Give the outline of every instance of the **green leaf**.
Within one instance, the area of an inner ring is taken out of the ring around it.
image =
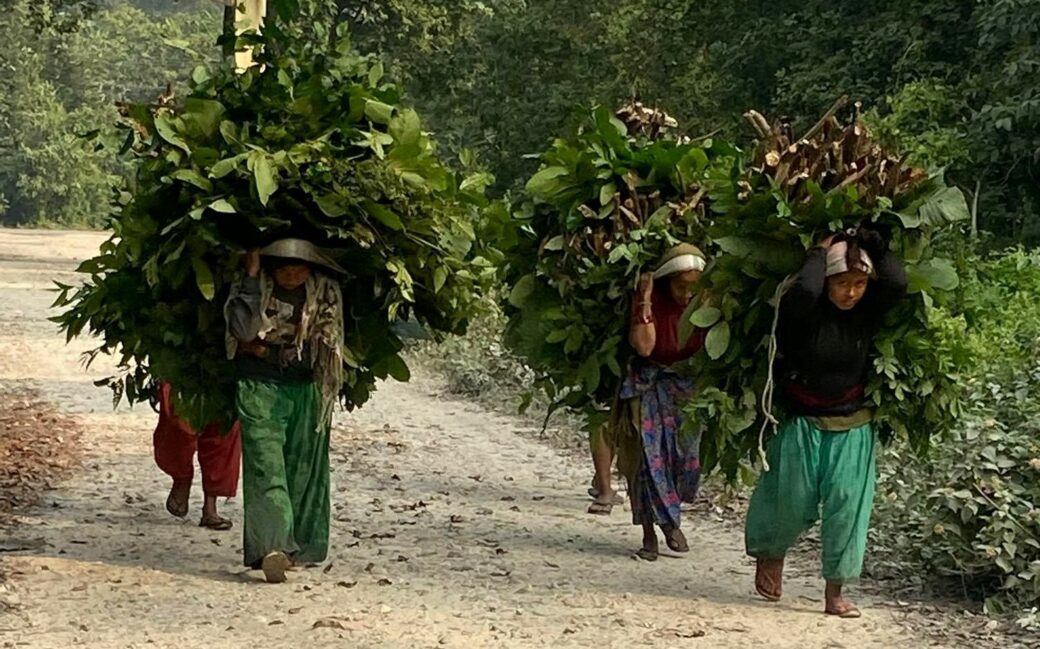
[[[334,192],[315,197],[314,199],[320,210],[327,216],[334,218],[338,218],[344,216],[348,211],[347,202],[346,197]]]
[[[376,87],[384,75],[384,66],[381,61],[377,61],[370,69],[368,75],[369,86]]]
[[[208,208],[220,213],[226,213],[228,214],[237,213],[237,210],[227,200],[222,198],[214,201],[208,205]]]
[[[389,376],[400,382],[407,382],[410,378],[410,371],[404,360],[398,354],[392,354],[381,359],[372,366],[373,373],[381,377]]]
[[[603,185],[600,190],[599,199],[601,205],[606,206],[612,202],[614,197],[617,193],[617,189],[613,182],[611,182]]]
[[[932,289],[951,291],[957,288],[959,281],[956,269],[950,260],[935,258],[907,268],[908,289],[911,294]]]
[[[204,298],[208,301],[213,300],[215,295],[215,288],[213,274],[206,262],[198,257],[193,257],[191,261],[194,271],[197,287]]]
[[[723,321],[715,325],[709,332],[705,341],[705,349],[710,359],[717,360],[721,358],[726,352],[729,346],[731,333],[729,324]]]
[[[371,216],[387,227],[395,231],[399,231],[403,230],[403,223],[398,215],[388,208],[374,201],[366,200],[364,204],[365,211]]]
[[[155,117],[155,126],[157,131],[161,138],[170,144],[190,154],[191,151],[187,143],[177,132],[174,127],[174,121],[169,115],[165,114]]]
[[[389,124],[393,116],[394,108],[393,106],[374,100],[370,100],[365,104],[364,115],[372,122],[378,124],[385,125]]]
[[[193,185],[206,192],[213,192],[213,186],[211,182],[200,175],[197,171],[190,169],[180,169],[170,174],[171,178]]]
[[[723,313],[718,308],[710,306],[703,306],[692,313],[690,317],[690,323],[697,327],[706,328],[711,326],[718,322]]]
[[[445,284],[448,277],[448,270],[442,266],[438,266],[434,272],[434,293],[439,293]]]
[[[266,155],[262,155],[256,158],[253,170],[258,197],[262,205],[266,206],[270,197],[278,189],[278,176],[277,171],[273,166],[270,158]]]
[[[568,170],[563,167],[551,166],[543,169],[532,176],[528,181],[525,187],[527,192],[544,197],[550,196],[558,191],[559,185],[559,178],[568,174]]]
[[[418,146],[422,135],[420,118],[415,110],[411,109],[407,109],[401,111],[390,120],[388,132],[393,138],[396,144],[402,146]]]
[[[971,219],[971,213],[963,192],[957,187],[947,186],[926,201],[919,209],[920,218],[933,226],[941,226],[947,224],[967,221]]]
[[[570,329],[562,329],[551,332],[546,338],[546,342],[552,344],[558,343],[568,339],[570,333]]]
[[[522,308],[530,297],[535,292],[536,286],[536,277],[532,274],[528,274],[519,279],[515,284],[510,292],[508,300],[511,305],[518,308]]]
[[[557,251],[562,250],[565,242],[563,235],[558,235],[553,237],[544,244],[543,250],[552,251]]]
[[[236,169],[238,165],[244,157],[244,155],[237,155],[232,157],[220,160],[213,165],[210,169],[209,177],[213,179],[219,179],[226,176]]]

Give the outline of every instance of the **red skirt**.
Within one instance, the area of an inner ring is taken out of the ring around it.
[[[232,497],[236,495],[240,472],[241,452],[241,441],[240,426],[237,421],[226,434],[217,424],[208,424],[200,433],[196,433],[187,423],[174,414],[171,402],[171,386],[165,382],[160,384],[159,401],[159,420],[153,436],[154,455],[157,466],[177,483],[192,483],[194,476],[194,457],[197,453],[202,476],[203,491],[207,496]]]

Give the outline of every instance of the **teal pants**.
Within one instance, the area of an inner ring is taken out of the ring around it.
[[[243,378],[238,384],[237,409],[242,431],[244,519],[244,564],[255,568],[268,553],[281,550],[299,562],[320,562],[326,558],[329,540],[330,513],[329,426],[319,427],[320,397],[314,383],[283,383]]]
[[[768,446],[767,457],[771,469],[760,477],[749,506],[745,534],[747,554],[757,558],[781,558],[806,530],[822,517],[821,535],[823,560],[823,577],[829,582],[840,584],[857,580],[861,573],[876,483],[875,432],[871,422],[844,432],[823,431],[806,418],[794,418],[784,422]]]

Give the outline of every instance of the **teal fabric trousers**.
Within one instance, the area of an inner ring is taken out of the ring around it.
[[[782,558],[798,538],[822,517],[821,537],[823,558],[823,577],[830,583],[845,583],[857,580],[861,573],[876,483],[875,434],[873,423],[868,423],[844,432],[823,431],[809,419],[798,417],[784,422],[768,446],[767,457],[771,470],[761,476],[751,500],[746,523],[745,536],[747,554],[757,558]]]
[[[326,558],[329,544],[330,512],[329,427],[319,427],[320,396],[314,383],[284,383],[244,378],[238,382],[237,410],[242,430],[244,521],[244,564],[255,568],[267,553],[281,550],[299,562],[320,562]]]

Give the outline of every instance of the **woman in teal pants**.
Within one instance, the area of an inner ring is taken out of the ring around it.
[[[875,486],[875,434],[871,411],[864,401],[864,384],[873,342],[885,314],[905,295],[907,283],[904,269],[878,232],[862,226],[856,234],[831,237],[810,251],[791,289],[782,297],[778,341],[783,360],[780,370],[784,412],[778,433],[768,445],[767,458],[770,469],[760,479],[751,500],[746,525],[746,549],[757,560],[756,591],[771,602],[780,599],[784,556],[797,538],[820,518],[824,577],[826,581],[825,613],[842,617],[859,617],[859,610],[841,594],[843,585],[860,577]]]

